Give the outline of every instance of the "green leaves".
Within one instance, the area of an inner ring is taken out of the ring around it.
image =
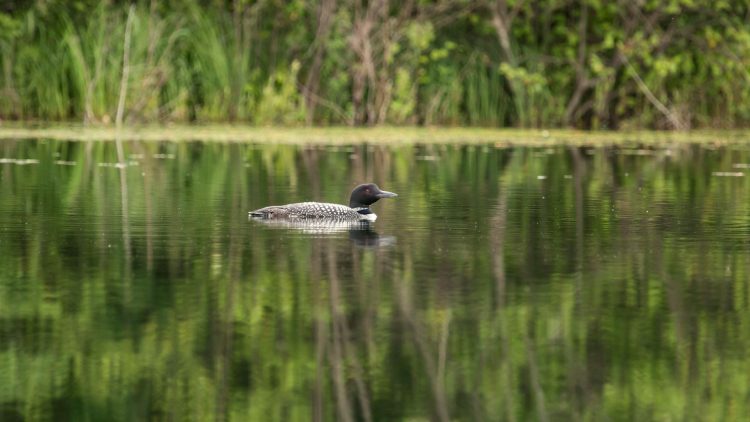
[[[293,61],[289,69],[282,69],[272,74],[262,91],[254,118],[254,123],[261,125],[272,125],[276,124],[287,125],[304,123],[305,115],[304,103],[296,85],[300,64],[298,61]]]
[[[19,35],[22,27],[21,22],[15,19],[9,15],[5,13],[0,12],[0,41],[8,41],[13,39]]]
[[[405,32],[406,37],[413,48],[420,50],[426,50],[432,42],[435,36],[433,25],[429,22],[411,22],[408,26]]]

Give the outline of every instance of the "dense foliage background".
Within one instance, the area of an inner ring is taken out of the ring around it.
[[[189,121],[226,121],[265,124],[375,125],[391,124],[607,128],[745,127],[750,121],[750,7],[749,1],[679,0],[600,1],[540,0],[378,0],[142,1],[134,3],[90,0],[4,1],[0,11],[0,118],[7,120],[74,120],[86,123]]]

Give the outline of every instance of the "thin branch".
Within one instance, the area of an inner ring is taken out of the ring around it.
[[[353,117],[348,115],[343,109],[334,103],[316,94],[317,93],[309,92],[310,99],[317,104],[322,106],[330,110],[340,118],[345,121],[350,125],[354,124]],[[297,86],[299,90],[303,90],[304,86],[297,82]]]
[[[128,82],[130,69],[129,62],[130,46],[132,27],[135,5],[131,4],[128,13],[125,33],[123,57],[123,66],[119,97],[118,106],[116,116],[116,127],[121,128],[122,124]]]
[[[641,78],[624,53],[622,55],[625,63],[630,71],[631,75],[638,85],[641,90],[649,101],[668,119],[675,129],[682,130],[686,129],[685,124],[666,106],[660,101],[656,97]]]

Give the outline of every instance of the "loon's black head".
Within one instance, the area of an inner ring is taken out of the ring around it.
[[[391,192],[380,190],[376,184],[370,183],[364,184],[355,187],[351,193],[349,206],[352,208],[365,208],[382,198],[388,198],[397,197],[398,195]]]

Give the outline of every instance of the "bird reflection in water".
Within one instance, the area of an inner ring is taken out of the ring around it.
[[[396,244],[396,237],[391,235],[380,235],[372,229],[371,224],[368,224],[368,227],[364,229],[354,230],[349,230],[349,239],[356,245],[365,248],[374,248],[389,247]]]
[[[396,237],[389,235],[381,235],[374,230],[374,224],[369,221],[350,221],[334,219],[316,218],[287,220],[289,219],[260,219],[251,217],[250,220],[271,228],[292,230],[309,235],[316,236],[324,236],[342,234],[348,232],[349,238],[355,246],[367,248],[376,248],[392,246],[396,244]]]

